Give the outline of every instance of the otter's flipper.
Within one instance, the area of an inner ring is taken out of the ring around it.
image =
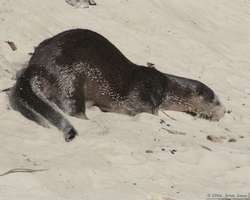
[[[77,134],[76,130],[74,128],[67,119],[44,99],[43,99],[34,92],[31,86],[29,72],[26,72],[21,75],[17,81],[16,85],[12,89],[10,96],[10,101],[13,108],[19,111],[26,117],[42,125],[43,120],[41,116],[64,133],[64,137],[67,142],[72,140]]]

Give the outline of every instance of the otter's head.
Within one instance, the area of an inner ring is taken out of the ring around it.
[[[222,105],[214,91],[204,84],[198,81],[175,76],[166,74],[167,79],[167,83],[166,90],[167,90],[165,98],[163,100],[161,107],[163,109],[185,112],[194,116],[196,116],[214,121],[217,121],[223,117],[225,112],[225,107]]]

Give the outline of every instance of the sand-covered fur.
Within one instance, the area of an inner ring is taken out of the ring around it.
[[[206,199],[211,194],[249,193],[250,177],[250,156],[249,147],[250,141],[249,108],[250,96],[250,48],[249,41],[250,29],[249,12],[250,8],[249,1],[237,0],[163,0],[104,0],[97,1],[98,5],[88,9],[74,9],[62,0],[45,0],[41,1],[27,0],[0,0],[0,90],[13,86],[16,72],[27,64],[36,46],[42,41],[66,30],[77,28],[89,29],[99,33],[109,40],[132,61],[139,64],[154,63],[157,70],[201,81],[213,89],[228,110],[224,117],[218,123],[191,117],[183,112],[167,111],[167,116],[159,111],[159,116],[143,113],[133,117],[115,113],[103,113],[96,106],[85,110],[90,120],[84,120],[65,115],[79,133],[77,139],[69,143],[65,143],[60,132],[55,128],[46,129],[25,118],[19,113],[9,108],[7,93],[0,93],[0,175],[14,168],[34,169],[49,169],[35,173],[13,173],[0,177],[0,200],[16,199],[21,200],[105,200],[197,200]],[[13,41],[18,49],[13,51],[5,41]]]

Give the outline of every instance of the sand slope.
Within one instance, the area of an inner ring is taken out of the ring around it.
[[[16,168],[47,169],[47,171],[32,173],[18,173],[0,176],[0,200],[111,200],[195,200],[206,199],[207,193],[250,193],[250,116],[250,2],[246,0],[197,0],[143,0],[97,1],[98,5],[87,9],[75,9],[61,0],[45,0],[41,1],[29,0],[0,0],[0,90],[11,86],[17,70],[25,66],[34,47],[44,39],[64,30],[77,27],[92,29],[102,34],[110,40],[129,58],[136,63],[154,62],[159,70],[200,80],[213,88],[231,113],[226,115],[220,122],[211,122],[193,118],[183,113],[167,112],[175,121],[162,114],[155,116],[144,113],[134,117],[110,113],[102,113],[96,106],[88,110],[87,115],[92,120],[86,121],[68,117],[79,131],[80,136],[70,143],[65,143],[61,133],[54,128],[46,129],[26,119],[16,112],[9,109],[7,97],[4,93],[0,93],[0,173]],[[207,135],[222,136],[221,143],[214,143],[206,139]],[[13,52],[5,41],[14,41],[18,49]],[[237,142],[227,142],[231,138],[235,138]],[[181,134],[171,134],[168,129],[176,132]]]

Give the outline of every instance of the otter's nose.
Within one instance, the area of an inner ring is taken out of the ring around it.
[[[225,115],[226,111],[226,110],[225,106],[221,105],[217,106],[215,106],[212,110],[212,115],[211,120],[214,121],[218,121]]]

